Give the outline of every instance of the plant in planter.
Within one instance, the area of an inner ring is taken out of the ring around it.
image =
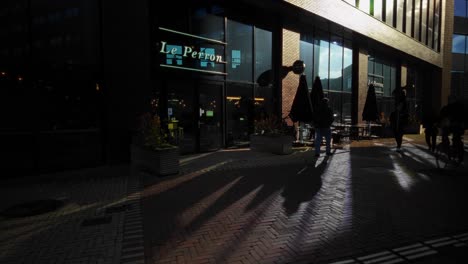
[[[131,157],[132,165],[138,168],[156,175],[161,176],[173,174],[177,174],[179,171],[179,151],[178,147],[170,143],[168,136],[162,127],[160,117],[150,113],[145,113],[140,118],[140,124],[138,132],[134,138],[131,147]]]
[[[292,153],[292,144],[294,139],[290,130],[284,122],[275,116],[271,116],[255,121],[254,126],[255,132],[250,137],[250,147],[252,150],[270,152],[276,154],[288,154]]]

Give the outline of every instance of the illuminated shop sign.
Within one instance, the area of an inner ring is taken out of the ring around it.
[[[172,41],[161,40],[158,44],[160,57],[160,65],[161,67],[185,70],[215,74],[226,75],[225,70],[225,65],[226,63],[221,53],[224,53],[226,43],[216,40],[159,27],[159,29],[164,32],[172,33],[171,36],[166,37]],[[174,34],[178,35],[177,40],[174,40]]]

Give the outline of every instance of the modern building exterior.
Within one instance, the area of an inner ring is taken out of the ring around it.
[[[8,86],[8,94],[2,100],[8,103],[2,114],[10,113],[1,128],[2,142],[8,143],[7,153],[12,153],[8,168],[25,167],[32,171],[86,166],[127,161],[131,141],[138,128],[138,116],[147,111],[157,112],[166,123],[170,134],[176,139],[182,153],[202,152],[249,145],[249,135],[253,133],[255,121],[267,116],[274,116],[293,125],[288,117],[300,78],[289,69],[296,60],[303,60],[306,66],[304,73],[310,89],[316,76],[320,77],[326,95],[330,100],[338,122],[358,124],[362,122],[362,112],[369,83],[375,84],[378,96],[379,110],[388,116],[393,108],[392,91],[398,87],[406,87],[410,99],[413,123],[418,123],[427,111],[436,111],[448,101],[450,85],[453,13],[453,1],[437,0],[422,0],[344,1],[340,0],[306,1],[184,1],[175,8],[166,9],[154,1],[105,1],[78,0],[55,4],[42,0],[11,1],[1,9],[0,18],[9,33],[2,36],[0,69],[2,86]]]
[[[452,63],[452,76],[451,95],[450,100],[453,101],[459,99],[468,100],[468,2],[465,0],[455,0],[454,11],[454,18],[453,41],[452,51],[453,55]]]

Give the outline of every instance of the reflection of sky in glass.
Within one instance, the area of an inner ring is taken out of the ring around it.
[[[454,11],[454,15],[456,16],[463,17],[467,17],[467,1],[465,0],[455,0]]]
[[[454,34],[453,37],[452,52],[455,53],[463,53],[465,52],[465,48],[466,36],[464,35],[458,35]]]
[[[300,44],[300,59],[303,60],[306,66],[304,73],[306,76],[306,78],[309,88],[312,87],[313,76],[312,75],[313,55],[312,50],[313,52],[313,45],[310,43],[305,41],[301,41]]]
[[[176,48],[177,49],[176,54],[172,55],[173,54],[166,54],[166,64],[170,65],[173,64],[182,65],[182,48],[181,46],[173,45],[167,45],[167,47],[166,51],[170,51],[174,48]]]
[[[335,42],[332,42],[330,46],[331,50],[330,57],[330,79],[341,77],[342,73],[342,47]]]
[[[328,41],[320,40],[319,57],[319,64],[318,75],[322,80],[324,79],[328,79],[328,68],[329,48],[329,43]]]

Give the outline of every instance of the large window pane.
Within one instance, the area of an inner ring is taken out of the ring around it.
[[[440,4],[441,4],[440,0],[436,0],[435,2],[434,27],[434,50],[438,51],[439,49],[439,39],[440,21]]]
[[[274,113],[274,89],[272,84],[274,79],[272,67],[272,32],[258,28],[255,28],[255,79],[256,81],[261,74],[267,71],[271,72],[269,78],[271,81],[269,85],[263,86],[255,85],[255,92],[254,105],[255,111],[255,119],[261,119],[266,116]]]
[[[300,46],[300,58],[305,64],[306,65],[304,73],[306,76],[306,78],[309,88],[311,88],[313,79],[313,40],[307,36],[302,35],[301,37]]]
[[[406,29],[405,31],[408,36],[413,36],[412,27],[413,29],[413,0],[407,0],[406,3]]]
[[[316,55],[314,58],[314,76],[319,76],[322,82],[324,90],[328,90],[329,58],[329,41],[327,35],[323,33],[319,33],[314,43],[314,54]]]
[[[373,14],[377,19],[382,20],[382,8],[383,10],[382,4],[382,0],[378,0],[373,2],[374,8]]]
[[[425,44],[427,44],[427,22],[428,10],[428,0],[422,0],[421,15],[421,42]]]
[[[263,29],[255,28],[255,76],[254,80],[257,80],[260,74],[261,74],[268,70],[272,70],[272,33]]]
[[[454,16],[465,17],[467,17],[467,1],[465,0],[455,0],[454,12]]]
[[[192,23],[192,30],[193,34],[201,36],[206,38],[215,39],[220,41],[224,41],[224,18],[221,16],[216,16],[209,13],[211,8],[200,8],[194,11],[192,18],[193,22]]]
[[[332,35],[330,41],[330,72],[329,74],[330,82],[329,86],[330,90],[341,91],[342,89],[342,73],[343,57],[343,53],[342,38]]]
[[[464,35],[459,35],[455,34],[453,35],[452,48],[452,53],[465,53],[466,49],[466,36]]]
[[[227,38],[228,48],[226,56],[227,68],[227,77],[229,80],[252,81],[252,58],[253,28],[254,27],[230,20],[227,20]]]
[[[370,14],[370,1],[372,0],[361,0],[357,3],[359,3],[359,9],[369,14]]]
[[[395,24],[393,24],[394,4],[393,4],[395,0],[386,0],[386,9],[385,20],[388,25],[392,26]]]
[[[397,20],[396,27],[399,31],[403,32],[404,31],[403,27],[405,15],[404,10],[404,0],[397,0]]]
[[[351,92],[352,90],[352,51],[351,42],[349,41],[345,41],[344,51],[343,66],[343,91],[347,92]]]
[[[430,48],[433,48],[433,32],[434,24],[433,26],[434,18],[434,0],[429,0],[428,20],[428,32],[427,39],[428,37],[427,44]]]
[[[342,120],[340,120],[344,123],[351,123],[351,108],[352,104],[351,100],[352,98],[352,94],[350,93],[342,93]]]
[[[226,109],[227,131],[227,140],[228,146],[244,145],[249,140],[249,136],[252,131],[253,120],[252,120],[254,108],[254,101],[252,97],[252,85],[240,83],[232,83],[228,82],[226,92]]]
[[[414,23],[414,37],[416,40],[420,40],[421,38],[421,29],[420,31],[421,24],[420,20],[421,10],[421,0],[415,0]]]

